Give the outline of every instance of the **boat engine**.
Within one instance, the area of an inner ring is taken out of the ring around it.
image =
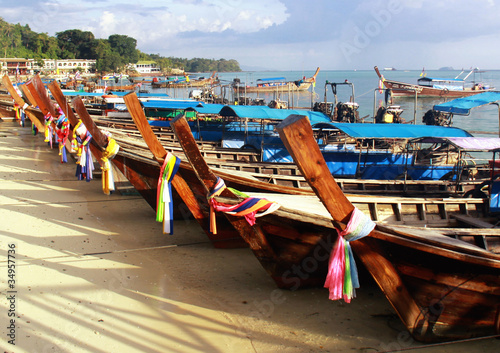
[[[272,100],[268,105],[268,107],[275,109],[288,109],[288,103],[285,101],[279,100],[281,99],[275,99],[277,100]]]
[[[330,116],[331,116],[333,109],[333,103],[329,102],[315,102],[313,107],[313,111],[323,112],[325,115]]]
[[[451,126],[451,114],[445,113],[446,112],[441,112],[430,109],[426,112],[422,118],[422,122],[426,125],[447,126]]]
[[[334,110],[333,121],[353,123],[359,122],[359,114],[358,110],[359,105],[357,103],[349,102],[344,103],[340,101],[336,106]]]
[[[390,106],[386,107],[382,106],[378,109],[375,119],[376,123],[404,123],[405,119],[401,117],[401,115],[403,111],[404,110],[399,107],[401,106]]]

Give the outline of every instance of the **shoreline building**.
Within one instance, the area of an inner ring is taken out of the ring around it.
[[[13,58],[0,58],[0,70],[2,75],[6,74],[9,75],[32,75],[36,73],[59,75],[67,75],[72,74],[78,71],[82,74],[94,73],[96,66],[96,59],[35,59]]]
[[[161,70],[160,69],[154,61],[138,61],[137,63],[133,64],[132,63],[128,64],[127,69],[131,70],[135,70],[137,73],[142,74],[150,74],[157,75],[161,74]]]

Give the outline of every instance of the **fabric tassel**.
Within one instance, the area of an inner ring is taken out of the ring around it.
[[[244,217],[250,225],[254,225],[257,217],[261,217],[265,215],[273,212],[281,206],[277,203],[261,198],[251,197],[241,192],[231,189],[234,194],[245,198],[243,201],[235,205],[227,205],[216,201],[215,197],[220,195],[226,187],[224,181],[218,176],[217,180],[212,191],[209,193],[208,198],[210,206],[210,230],[213,234],[217,234],[215,218],[215,211],[223,212],[231,215]]]
[[[66,163],[67,161],[66,148],[65,148],[67,140],[68,140],[70,131],[69,126],[69,122],[65,115],[60,110],[60,115],[57,120],[56,124],[57,132],[56,130],[58,144],[59,148],[59,154],[61,157],[61,163]]]
[[[75,174],[79,181],[84,179],[88,182],[92,180],[94,167],[93,162],[92,155],[90,151],[89,145],[92,139],[92,137],[83,124],[80,122],[74,127],[74,137],[77,141],[78,145],[77,160],[77,168]]]
[[[215,211],[215,197],[220,195],[226,187],[223,179],[219,177],[217,177],[216,183],[212,189],[208,196],[209,206],[210,204],[210,232],[213,234],[217,234],[216,220]]]
[[[345,229],[341,231],[337,229],[338,237],[330,255],[328,269],[328,273],[325,282],[324,287],[329,289],[329,299],[333,300],[344,299],[345,302],[350,303],[351,299],[355,297],[355,289],[359,288],[359,283],[358,272],[351,247],[350,242],[360,239],[370,234],[375,227],[375,223],[358,209],[354,208],[349,221]]]
[[[156,220],[163,223],[163,234],[173,234],[173,202],[172,197],[171,182],[178,170],[181,160],[169,152],[166,156],[160,172],[160,176],[158,180],[157,197],[157,213]]]
[[[15,102],[13,108],[15,112],[15,121],[20,120],[20,108],[18,104],[16,103]]]
[[[52,125],[53,119],[53,118],[49,111],[44,117],[45,121],[45,138],[44,142],[48,142],[51,148],[53,147],[53,137],[54,133]]]
[[[104,194],[108,195],[115,190],[112,170],[110,160],[115,157],[119,150],[119,146],[114,139],[109,139],[105,151],[104,151],[101,159],[102,161],[102,185]]]

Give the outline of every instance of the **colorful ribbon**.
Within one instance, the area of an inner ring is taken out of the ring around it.
[[[241,216],[245,218],[250,225],[254,225],[256,221],[256,217],[260,217],[273,212],[281,206],[277,203],[261,198],[251,197],[239,191],[229,188],[234,194],[245,198],[243,201],[235,205],[226,205],[215,200],[215,197],[220,195],[226,187],[226,186],[222,178],[217,177],[216,183],[208,195],[208,199],[210,206],[210,230],[213,234],[217,234],[215,211],[223,212],[235,216]]]
[[[102,155],[101,159],[102,163],[102,183],[103,191],[106,195],[110,195],[111,192],[115,190],[113,174],[110,161],[112,159],[115,157],[119,150],[119,146],[114,139],[110,138],[110,134],[108,134],[108,143],[105,150]]]
[[[92,137],[84,125],[80,121],[74,129],[74,139],[78,142],[77,157],[77,164],[76,175],[79,181],[84,179],[88,182],[92,180],[94,167],[93,162],[92,155],[90,151],[89,144],[92,139]]]
[[[168,152],[161,168],[157,191],[157,213],[156,220],[159,222],[163,222],[163,234],[173,234],[173,202],[172,197],[171,182],[178,170],[181,160],[172,154]]]
[[[56,130],[57,138],[59,149],[59,154],[61,157],[61,163],[66,163],[67,161],[66,150],[65,146],[70,134],[70,125],[68,120],[64,114],[60,110],[60,114],[56,122]]]
[[[355,296],[355,289],[359,287],[359,282],[358,273],[352,250],[350,245],[350,241],[354,241],[366,236],[374,229],[375,223],[368,217],[358,209],[354,208],[349,221],[345,229],[341,231],[337,229],[338,237],[330,256],[327,276],[324,287],[329,289],[329,299],[336,300],[343,298],[345,302],[349,303]]]
[[[52,123],[54,119],[50,112],[49,112],[44,116],[45,122],[45,138],[44,142],[48,142],[49,143],[51,148],[53,147],[53,143],[54,131],[52,125]]]

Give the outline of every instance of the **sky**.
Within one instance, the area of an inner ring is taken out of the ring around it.
[[[245,0],[88,0],[84,1],[66,0],[32,0],[24,1],[0,0],[0,17],[12,24],[29,25],[32,30],[52,35],[70,29],[90,31],[98,38],[106,39],[113,34],[127,35],[136,39],[138,49],[146,53],[185,58],[236,59],[243,70],[313,70],[317,67],[328,70],[372,69],[376,65],[382,68],[391,67],[398,69],[437,69],[443,67],[463,68],[500,69],[500,0]]]

